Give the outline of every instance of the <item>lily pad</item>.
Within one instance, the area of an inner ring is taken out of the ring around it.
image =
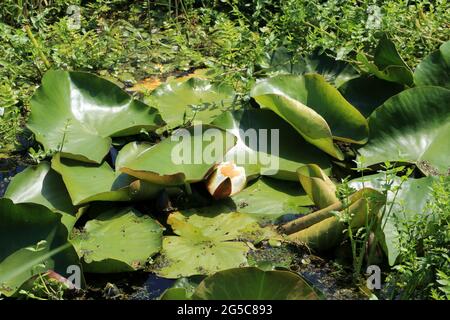
[[[328,177],[325,172],[320,169],[321,168],[314,164],[310,164],[305,166],[300,167],[297,171],[299,180],[303,188],[312,201],[320,208],[324,208],[329,206],[335,203],[340,202],[336,195],[336,187],[332,181]]]
[[[413,85],[413,73],[401,57],[396,48],[394,43],[385,35],[383,35],[380,40],[375,51],[373,63],[369,62],[364,54],[358,54],[356,58],[361,62],[368,72],[381,79],[411,86]]]
[[[213,126],[198,125],[185,129],[180,129],[174,132],[171,137],[167,138],[161,142],[142,151],[131,161],[117,166],[120,171],[143,180],[162,185],[180,185],[204,180],[214,165],[222,161],[226,152],[234,146],[236,139],[233,135]],[[136,148],[133,146],[125,146],[128,148]]]
[[[113,170],[106,161],[99,165],[82,162],[70,159],[62,159],[58,153],[52,158],[52,168],[61,175],[74,205],[78,205],[88,203],[94,201],[129,201],[137,199],[149,199],[155,197],[162,189],[161,187],[150,183],[140,181],[133,177]],[[123,163],[120,157],[118,157],[119,163]]]
[[[366,117],[369,117],[372,112],[378,107],[383,104],[386,100],[404,90],[404,86],[400,84],[384,80],[371,76],[363,76],[352,79],[341,86],[339,89],[343,96]]]
[[[292,127],[276,114],[270,110],[259,109],[251,110],[240,110],[233,112],[226,112],[214,120],[213,124],[231,133],[237,137],[237,143],[225,156],[225,161],[231,161],[240,166],[244,166],[247,177],[251,179],[261,175],[266,175],[275,178],[290,180],[297,180],[296,168],[307,163],[316,163],[325,170],[329,171],[330,167],[330,163],[328,157],[320,150],[305,141]]]
[[[143,268],[148,259],[149,259],[160,250],[162,235],[164,228],[156,221],[132,208],[115,208],[102,212],[98,213],[95,219],[88,221],[81,233],[75,235],[71,240],[78,253],[83,259],[85,270],[88,272],[103,273],[108,273],[132,271]]]
[[[360,155],[358,160],[362,165],[367,166],[386,161],[397,161],[413,163],[421,168],[424,162],[442,173],[446,173],[450,166],[448,158],[450,151],[450,145],[447,140],[450,135],[450,110],[447,105],[450,100],[450,90],[440,87],[433,87],[419,87],[408,89],[389,99],[369,117],[370,133],[370,139],[368,144],[359,149]]]
[[[9,185],[4,197],[10,199],[15,203],[34,203],[43,205],[53,211],[56,211],[62,215],[61,221],[67,228],[70,233],[77,219],[82,211],[77,208],[72,204],[71,199],[60,175],[51,168],[49,162],[42,162],[38,165],[29,167],[14,177]]]
[[[246,268],[239,268],[221,271],[203,280],[197,288],[192,297],[193,300],[316,300],[321,299],[310,285],[300,275],[287,271],[265,271],[252,267]]]
[[[27,125],[47,151],[60,151],[63,157],[89,162],[100,163],[111,147],[111,137],[118,137],[140,133],[141,129],[154,130],[164,124],[157,110],[148,106],[141,102],[133,99],[113,83],[92,74],[81,72],[71,72],[50,70],[44,75],[41,87],[36,91],[31,100],[31,113]]]
[[[326,82],[322,76],[315,74],[308,74],[303,76],[283,75],[263,80],[255,85],[251,92],[251,96],[263,107],[271,109],[296,129],[304,138],[308,142],[312,144],[334,157],[342,160],[344,157],[342,153],[333,143],[333,139],[351,143],[363,144],[367,141],[368,131],[368,124],[363,115],[342,97],[338,90]]]
[[[232,88],[226,85],[216,85],[207,80],[192,78],[183,82],[169,82],[161,85],[153,91],[149,97],[145,100],[148,104],[157,108],[170,129],[186,124],[197,122],[208,124],[217,116],[223,112],[232,108],[235,101],[235,94]]]
[[[169,215],[168,222],[177,236],[166,236],[163,240],[162,253],[165,264],[156,271],[158,275],[168,278],[177,278],[201,274],[211,274],[221,270],[248,265],[246,255],[251,247],[245,242],[259,242],[265,239],[278,237],[277,233],[269,227],[261,228],[253,217],[240,213],[229,213],[210,216],[196,214],[195,211],[184,211],[184,213],[178,212]]]
[[[337,217],[333,215],[323,217],[324,219],[296,232],[289,235],[289,239],[295,242],[301,243],[316,251],[326,251],[339,245],[345,237],[344,231],[349,227],[356,230],[365,225],[368,218],[377,214],[384,203],[384,196],[374,189],[366,188],[358,191],[350,196],[348,207],[342,209],[343,213],[352,217],[348,225],[342,221]],[[314,212],[309,215],[314,215]]]
[[[262,177],[247,186],[243,191],[233,196],[225,203],[234,205],[232,210],[249,214],[258,219],[273,221],[279,217],[286,214],[294,214],[305,213],[309,211],[307,207],[313,205],[313,203],[306,193],[302,189],[298,182],[292,182],[277,180],[266,177]]]
[[[0,293],[9,296],[13,295],[28,279],[40,273],[53,270],[67,278],[71,276],[69,267],[74,266],[81,268],[77,254],[71,244],[67,241],[68,233],[66,227],[62,224],[60,215],[41,205],[28,203],[20,204],[14,204],[10,199],[0,199],[0,284]],[[79,280],[82,281],[82,273]]]
[[[432,53],[423,60],[417,67],[414,73],[414,81],[417,86],[429,85],[436,86],[441,86],[450,89],[450,40],[440,46],[439,50]]]

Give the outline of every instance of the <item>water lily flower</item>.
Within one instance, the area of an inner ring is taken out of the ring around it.
[[[209,192],[214,198],[219,199],[225,198],[233,195],[241,191],[245,187],[246,183],[246,176],[244,167],[237,166],[232,162],[223,162],[219,164],[208,178],[206,184],[207,188]]]

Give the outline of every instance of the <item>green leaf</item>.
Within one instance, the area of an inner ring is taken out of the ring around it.
[[[113,170],[106,161],[99,165],[87,163],[69,159],[62,159],[58,153],[52,158],[52,168],[61,175],[74,205],[84,204],[94,201],[129,201],[137,199],[149,199],[155,197],[162,189],[161,187],[150,183],[140,181],[135,178]],[[118,155],[119,163],[123,163],[121,159]]]
[[[417,86],[429,85],[436,86],[441,86],[450,89],[450,40],[440,46],[439,50],[432,53],[423,60],[417,67],[414,73],[414,81]]]
[[[404,86],[396,83],[384,80],[371,76],[362,76],[351,80],[342,85],[339,89],[343,96],[367,118],[374,110],[385,102],[389,98],[404,90]]]
[[[314,204],[302,189],[299,183],[277,180],[265,177],[263,177],[248,185],[244,190],[228,199],[225,203],[231,206],[233,211],[235,211],[249,214],[254,217],[259,219],[272,221],[285,214],[292,214],[305,213],[309,211],[307,207]]]
[[[360,155],[358,161],[363,161],[363,165],[367,166],[388,161],[397,161],[413,163],[427,173],[426,166],[432,166],[436,172],[446,173],[449,167],[448,155],[450,154],[450,145],[447,140],[450,135],[450,110],[447,105],[450,100],[450,90],[439,87],[416,87],[404,91],[388,100],[369,117],[370,133],[370,139],[368,144],[359,149]]]
[[[233,112],[226,112],[214,120],[213,124],[231,133],[237,137],[237,143],[225,156],[225,161],[233,161],[236,165],[245,167],[246,174],[249,179],[262,175],[266,175],[275,178],[290,180],[297,180],[296,169],[303,164],[312,162],[316,163],[326,170],[330,170],[330,163],[327,156],[318,149],[308,143],[287,123],[270,110],[251,109],[249,110],[240,110]]]
[[[27,125],[35,135],[37,141],[43,144],[46,151],[61,151],[63,157],[65,157],[89,162],[100,163],[111,147],[111,137],[118,137],[140,133],[141,129],[154,130],[164,124],[157,110],[149,107],[143,103],[133,99],[113,83],[89,73],[58,71],[51,70],[44,75],[41,87],[36,91],[31,100],[31,113]]]
[[[265,271],[252,267],[239,268],[221,271],[203,280],[197,288],[192,297],[193,300],[315,300],[320,299],[316,292],[303,278],[296,274],[288,271]]]
[[[358,54],[357,59],[365,66],[366,70],[379,78],[385,80],[395,82],[406,85],[411,86],[413,85],[413,75],[411,71],[399,54],[393,42],[385,35],[383,35],[380,40],[374,55],[374,62],[371,64],[363,54]]]
[[[388,194],[386,204],[386,213],[382,222],[384,238],[383,248],[387,254],[389,263],[392,267],[396,262],[400,251],[399,242],[400,232],[398,228],[399,223],[404,223],[408,221],[413,221],[417,215],[426,214],[431,214],[427,209],[427,204],[432,198],[432,193],[431,186],[439,181],[439,177],[428,177],[417,179],[409,179],[402,183],[401,178],[394,176],[391,187],[391,191]],[[349,185],[356,189],[367,187],[382,190],[386,184],[385,172],[349,181]],[[398,191],[393,190],[398,187]]]
[[[332,181],[328,177],[317,165],[313,164],[309,164],[298,168],[297,172],[299,180],[302,186],[306,193],[313,202],[316,205],[320,208],[324,208],[336,203],[340,201],[336,196],[336,187]]]
[[[317,73],[323,76],[327,82],[332,83],[335,87],[339,87],[346,82],[358,76],[357,70],[348,63],[344,61],[332,59],[331,52],[327,52],[320,53],[317,51],[311,55],[304,57],[296,57],[284,47],[280,47],[270,54],[266,54],[265,60],[262,64],[262,68],[266,69],[266,73],[270,75],[283,74],[291,74],[302,75],[308,73]]]
[[[107,273],[133,271],[144,267],[147,260],[159,251],[161,247],[161,241],[164,228],[156,221],[132,208],[114,208],[101,212],[97,212],[96,218],[87,222],[81,233],[75,235],[71,240],[78,253],[83,259],[86,272]]]
[[[4,197],[10,199],[15,203],[33,203],[42,205],[61,214],[61,221],[67,228],[70,233],[76,221],[82,212],[72,205],[71,199],[61,177],[58,173],[51,169],[50,164],[46,162],[42,162],[38,165],[29,167],[14,177],[9,185]]]
[[[35,204],[14,204],[10,199],[0,199],[0,293],[9,296],[13,295],[26,281],[35,275],[49,270],[53,270],[67,278],[71,275],[69,266],[80,266],[78,257],[72,245],[67,241],[68,235],[66,227],[62,224],[60,215],[41,205]]]
[[[255,243],[271,237],[277,237],[276,232],[269,228],[261,228],[253,217],[240,213],[229,213],[210,216],[196,214],[196,210],[173,213],[169,216],[168,221],[177,236],[164,236],[162,251],[164,265],[156,271],[158,275],[168,278],[177,278],[201,274],[211,274],[220,270],[248,265],[246,255],[250,248],[246,243],[238,240],[244,240]]]
[[[197,125],[186,129],[179,129],[172,134],[172,136],[153,146],[147,148],[139,153],[133,160],[121,165],[117,166],[120,171],[143,180],[162,185],[180,185],[204,180],[215,164],[222,161],[223,157],[230,148],[234,146],[236,139],[233,135],[213,126]],[[135,148],[135,146],[128,146],[128,148]]]
[[[314,224],[289,235],[289,239],[295,242],[301,243],[314,250],[320,252],[326,251],[339,245],[346,235],[344,231],[349,227],[356,230],[364,226],[368,218],[373,215],[377,215],[384,202],[383,195],[374,189],[365,188],[360,190],[349,197],[349,205],[341,211],[341,215],[345,215],[351,217],[348,225],[335,216],[324,216],[324,219],[315,223]],[[310,215],[316,214],[312,212]]]
[[[145,101],[149,104],[157,108],[170,129],[189,123],[193,121],[208,124],[217,116],[227,110],[233,108],[235,100],[235,94],[232,88],[223,84],[219,85],[213,84],[207,80],[192,78],[188,80],[180,83],[174,82],[169,82],[162,85],[155,89]]]
[[[343,98],[339,91],[326,82],[324,78],[316,74],[310,74],[302,76],[282,75],[263,80],[255,85],[251,92],[251,96],[263,107],[271,109],[291,125],[309,142],[334,157],[343,160],[343,154],[333,143],[333,139],[353,143],[362,144],[367,141],[368,129],[367,121],[359,112]]]

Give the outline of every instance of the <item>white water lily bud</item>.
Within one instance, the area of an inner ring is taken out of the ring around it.
[[[246,176],[244,167],[237,166],[232,162],[222,162],[217,166],[213,172],[208,178],[206,185],[209,192],[214,198],[219,199],[225,198],[233,195],[241,191],[245,187],[246,183]]]

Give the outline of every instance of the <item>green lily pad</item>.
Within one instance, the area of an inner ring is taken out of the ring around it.
[[[150,199],[156,196],[162,189],[161,187],[150,183],[140,181],[133,177],[113,170],[106,161],[99,165],[82,162],[70,159],[62,159],[58,153],[52,158],[52,168],[61,175],[74,205],[78,205],[88,203],[94,201],[129,201],[137,199]],[[119,157],[119,163],[122,163]]]
[[[174,132],[171,137],[167,138],[161,142],[142,151],[132,160],[117,167],[120,171],[137,178],[157,184],[164,185],[180,185],[204,180],[216,163],[221,162],[226,152],[234,146],[236,139],[233,135],[213,126],[198,125],[185,129],[180,129]],[[128,148],[136,148],[133,146],[128,146]]]
[[[344,231],[349,227],[356,230],[362,227],[366,224],[368,217],[377,215],[384,202],[384,196],[374,189],[366,188],[358,191],[350,196],[348,207],[342,209],[345,214],[352,217],[348,226],[337,217],[331,214],[327,215],[320,215],[321,220],[315,223],[310,226],[306,225],[304,229],[299,230],[289,235],[290,240],[304,244],[308,247],[316,251],[326,251],[339,245],[346,235]],[[313,215],[317,213],[312,213],[308,215]]]
[[[384,80],[371,76],[362,76],[357,78],[352,79],[341,86],[339,90],[346,99],[362,113],[365,117],[369,117],[372,112],[378,107],[383,104],[386,100],[404,90],[404,86],[400,84]]]
[[[315,74],[308,74],[303,76],[283,75],[263,80],[255,85],[251,92],[251,96],[263,107],[271,109],[291,125],[303,136],[305,140],[334,157],[342,160],[344,157],[342,153],[333,143],[333,139],[351,143],[363,144],[367,141],[368,131],[368,123],[362,114],[344,99],[337,89],[327,83],[322,76]]]
[[[108,273],[132,271],[143,268],[148,259],[149,259],[160,250],[162,235],[164,228],[156,221],[132,208],[114,208],[98,213],[95,219],[88,221],[81,233],[75,235],[71,240],[79,255],[83,259],[84,267],[87,272],[103,273]]]
[[[133,99],[113,83],[92,74],[81,72],[71,72],[50,70],[44,75],[41,87],[36,91],[31,100],[31,113],[27,125],[47,151],[60,151],[63,157],[90,162],[100,163],[111,147],[111,137],[118,137],[140,133],[141,129],[154,130],[164,124],[157,110],[149,107],[143,103]]]
[[[233,210],[239,212],[249,214],[258,219],[272,221],[285,214],[294,214],[305,213],[309,211],[307,207],[313,205],[313,203],[306,193],[302,189],[298,182],[292,182],[277,180],[265,177],[262,177],[247,186],[244,190],[228,199],[226,203],[233,206]]]
[[[298,168],[297,172],[299,180],[302,186],[306,193],[313,202],[316,205],[320,208],[324,208],[329,206],[339,201],[336,195],[336,187],[332,181],[328,177],[325,172],[320,169],[321,168],[314,164],[309,164]]]
[[[311,286],[299,275],[288,271],[265,271],[252,267],[238,268],[221,271],[203,280],[197,288],[192,297],[193,300],[316,300],[320,298]]]
[[[233,161],[236,165],[245,167],[246,174],[249,179],[262,175],[266,175],[275,178],[290,180],[297,180],[296,169],[303,164],[312,162],[317,164],[325,170],[330,170],[330,163],[327,155],[307,142],[287,123],[270,110],[252,109],[250,110],[239,110],[232,113],[226,112],[214,120],[213,124],[231,133],[237,137],[237,143],[225,156],[225,161]]]
[[[61,221],[67,228],[70,233],[76,221],[82,212],[72,204],[71,199],[61,177],[58,173],[51,169],[50,164],[46,162],[42,162],[38,165],[29,167],[14,177],[9,185],[4,197],[10,199],[15,203],[33,203],[40,204],[48,208],[61,214]]]
[[[284,47],[280,47],[270,54],[266,54],[265,58],[261,65],[265,69],[267,74],[271,75],[282,74],[291,74],[302,75],[308,73],[317,73],[323,76],[326,81],[338,87],[350,80],[359,76],[357,70],[347,62],[330,58],[331,52],[325,52],[319,53],[318,51],[306,57],[296,57]]]
[[[170,129],[186,124],[194,122],[200,122],[206,124],[210,123],[214,118],[223,112],[232,108],[235,101],[235,94],[232,88],[226,85],[216,85],[207,80],[192,78],[188,80],[180,83],[176,82],[169,82],[157,87],[145,101],[149,104],[157,108]]]
[[[28,203],[20,204],[14,204],[10,199],[0,199],[0,284],[0,293],[9,296],[13,295],[26,281],[37,274],[52,270],[67,278],[71,277],[70,266],[77,266],[81,268],[77,254],[71,244],[67,241],[68,233],[66,227],[62,224],[60,215],[41,205]],[[81,273],[79,281],[83,281]]]
[[[202,274],[209,274],[226,269],[245,266],[248,264],[246,256],[251,247],[245,242],[259,242],[265,239],[279,236],[270,228],[261,228],[253,217],[240,213],[229,213],[209,216],[196,214],[195,211],[184,211],[184,213],[177,212],[169,216],[168,221],[177,236],[167,236],[163,238],[162,252],[164,265],[156,271],[158,275],[168,278],[177,278]]]
[[[369,62],[364,54],[358,54],[357,59],[361,62],[368,72],[383,80],[395,82],[406,85],[411,86],[413,85],[413,75],[410,69],[399,54],[393,42],[385,35],[383,35],[380,40],[375,51],[373,63]]]
[[[367,166],[388,161],[397,161],[413,163],[422,169],[426,164],[445,174],[450,166],[448,158],[450,151],[450,145],[447,140],[450,135],[450,110],[447,105],[450,100],[450,90],[440,87],[416,87],[404,91],[388,100],[369,117],[370,133],[370,139],[368,144],[359,149],[360,155],[358,160],[362,165]]]
[[[441,86],[450,89],[450,40],[440,46],[439,50],[432,53],[423,60],[417,67],[414,73],[414,81],[417,86],[429,85],[436,86]]]

